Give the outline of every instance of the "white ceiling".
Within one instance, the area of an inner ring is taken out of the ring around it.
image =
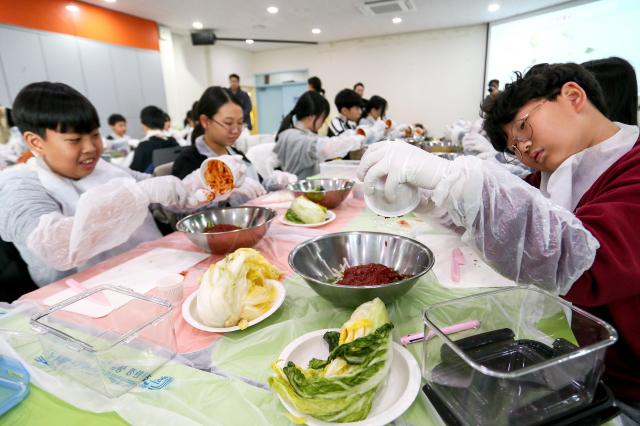
[[[114,3],[109,3],[104,0],[83,0],[89,3],[152,20],[169,27],[173,31],[185,34],[192,30],[192,22],[201,21],[205,28],[213,28],[219,37],[282,39],[329,42],[358,38],[470,25],[485,23],[537,10],[567,2],[567,0],[413,0],[415,10],[401,13],[365,16],[355,7],[362,1],[352,0],[118,0]],[[233,46],[254,51],[288,46],[283,44],[257,43],[250,45],[243,42],[223,42]],[[496,12],[489,12],[487,8],[490,3],[498,3],[502,7]],[[265,10],[269,6],[279,7],[279,13],[272,15]],[[391,19],[397,16],[403,19],[401,24],[392,24]],[[318,36],[311,33],[311,28],[319,28],[323,31]]]

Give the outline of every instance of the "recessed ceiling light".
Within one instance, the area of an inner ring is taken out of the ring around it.
[[[78,6],[74,5],[68,5],[64,7],[67,11],[74,12],[78,12],[80,10]]]
[[[320,34],[321,32],[322,31],[318,28],[314,28],[310,31],[314,34]]]
[[[392,20],[392,23],[397,24],[401,23],[402,22],[402,18],[398,17],[394,17]]]
[[[194,21],[192,24],[193,28],[200,30],[203,29],[203,23],[199,21]]]
[[[250,45],[253,44],[254,44],[254,40],[252,39],[247,39],[246,38],[245,43]]]
[[[274,14],[278,13],[279,9],[278,8],[274,6],[271,6],[267,8],[268,13],[273,14]]]
[[[500,5],[496,3],[493,3],[488,6],[488,11],[491,12],[495,12],[499,10],[500,9]]]
[[[118,0],[105,0],[105,2],[110,3],[114,3]]]

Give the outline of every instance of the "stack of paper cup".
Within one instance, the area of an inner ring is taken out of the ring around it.
[[[184,277],[180,274],[168,274],[157,281],[156,285],[158,289],[160,296],[173,304],[177,303],[181,301],[183,296],[183,283]]]

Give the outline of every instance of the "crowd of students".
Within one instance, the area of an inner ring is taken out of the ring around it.
[[[0,172],[0,198],[11,202],[0,203],[0,237],[15,247],[28,267],[30,277],[40,287],[161,235],[149,211],[149,204],[159,204],[176,213],[212,206],[196,173],[205,158],[221,156],[245,166],[245,183],[214,204],[238,205],[319,172],[320,163],[366,149],[358,173],[369,193],[379,179],[385,179],[385,196],[393,202],[398,185],[409,184],[428,190],[435,205],[447,212],[453,224],[466,230],[464,236],[497,271],[519,283],[540,285],[611,323],[619,331],[619,340],[607,353],[605,379],[630,417],[640,418],[640,375],[634,366],[640,361],[640,339],[634,330],[640,309],[640,263],[634,249],[640,249],[640,232],[634,223],[640,212],[640,142],[637,121],[637,82],[633,68],[624,60],[613,58],[582,64],[538,64],[482,102],[482,120],[461,134],[462,145],[473,144],[477,152],[450,161],[394,139],[398,130],[384,120],[388,104],[377,94],[364,101],[362,83],[338,92],[335,98],[336,116],[330,120],[326,137],[318,133],[331,114],[319,77],[309,78],[309,90],[300,96],[292,111],[283,118],[276,136],[273,154],[278,170],[262,177],[243,152],[233,148],[247,120],[246,106],[231,89],[209,86],[187,114],[183,133],[171,131],[169,115],[155,106],[144,107],[139,116],[146,136],[136,145],[127,135],[126,119],[117,113],[108,118],[112,133],[102,140],[97,110],[85,96],[65,84],[45,82],[29,84],[18,93],[9,117],[33,158]],[[186,145],[174,161],[170,176],[153,177],[153,150]],[[135,148],[130,168],[119,167],[100,158],[104,150],[126,153]],[[530,171],[524,180],[509,171],[505,160],[512,159]]]

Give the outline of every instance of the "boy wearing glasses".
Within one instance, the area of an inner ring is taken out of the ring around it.
[[[559,295],[612,324],[619,331],[619,341],[606,353],[604,378],[618,400],[626,401],[629,415],[640,408],[640,335],[636,331],[640,305],[640,229],[637,224],[640,213],[640,145],[638,128],[608,120],[601,90],[593,75],[577,64],[545,64],[534,67],[523,77],[519,74],[491,104],[484,106],[484,127],[496,151],[512,151],[525,165],[538,170],[524,182],[499,166],[471,157],[460,157],[453,161],[446,161],[407,144],[384,142],[372,145],[361,161],[359,177],[365,181],[365,192],[372,192],[378,179],[385,178],[385,197],[394,201],[397,185],[406,183],[433,191],[432,199],[435,205],[446,209],[455,224],[466,229],[463,239],[474,245],[492,267],[518,283],[538,285]]]

